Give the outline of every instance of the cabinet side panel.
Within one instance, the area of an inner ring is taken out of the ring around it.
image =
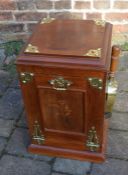
[[[102,77],[97,76],[97,75],[94,77],[93,78],[97,77],[98,79],[102,79],[102,89],[97,89],[99,88],[94,85],[94,87],[88,80],[87,95],[87,115],[87,122],[88,120],[87,127],[87,138],[86,143],[89,143],[90,141],[90,147],[86,145],[88,150],[90,151],[92,149],[91,146],[91,140],[94,145],[95,145],[96,144],[96,148],[95,146],[93,147],[97,149],[96,150],[96,152],[101,152],[103,144],[104,122],[104,114],[105,102],[105,98],[106,74],[103,73]],[[92,137],[92,139],[89,138]]]
[[[33,136],[34,130],[34,125],[37,120],[40,125],[40,126],[43,131],[43,121],[41,119],[41,113],[40,111],[38,98],[36,85],[35,84],[35,76],[34,78],[35,74],[31,79],[31,80],[26,83],[25,84],[21,78],[21,74],[24,73],[26,73],[26,69],[22,68],[24,67],[17,66],[17,68],[19,75],[20,84],[23,98],[24,102],[25,110],[26,111],[28,124],[30,135]]]

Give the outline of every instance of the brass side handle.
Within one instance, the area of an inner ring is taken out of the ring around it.
[[[110,71],[109,76],[107,82],[106,95],[107,99],[106,103],[105,116],[107,118],[111,117],[113,108],[115,102],[118,86],[118,84],[116,80],[115,79],[115,74],[117,67],[119,59],[120,51],[121,51],[119,47],[115,45],[112,48],[111,63],[110,67]]]
[[[72,82],[68,80],[66,80],[61,76],[57,77],[57,78],[47,81],[52,85],[53,89],[58,90],[63,90],[61,91],[66,90],[67,90],[68,87],[71,86]]]
[[[113,108],[115,102],[118,86],[118,84],[116,80],[112,79],[108,80],[107,84],[106,93],[107,99],[106,103],[105,116],[106,118],[110,118],[111,117]]]

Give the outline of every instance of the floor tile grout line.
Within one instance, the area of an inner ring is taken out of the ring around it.
[[[4,154],[5,155],[13,156],[14,157],[23,158],[31,160],[33,160],[41,162],[45,162],[51,166],[50,162],[51,160],[50,161],[44,160],[43,160],[36,158],[37,159],[27,156],[27,157],[23,155],[19,155],[21,154],[17,155],[19,154],[10,153],[6,151]]]
[[[108,159],[113,159],[118,160],[127,161],[128,163],[128,158],[126,158],[116,157],[116,155],[112,155],[114,156],[107,154],[106,155],[107,159],[110,158]]]
[[[15,123],[16,128],[23,129],[27,129],[28,131],[29,128],[25,126],[20,126],[16,124]]]
[[[21,112],[21,113],[17,119],[16,118],[15,126],[21,119],[23,114],[25,109],[24,110],[24,105]]]
[[[128,114],[128,112],[126,111],[120,111],[113,109],[112,114],[113,115],[113,113],[116,113],[125,114],[123,113]],[[112,117],[110,119],[114,117],[112,116]]]
[[[73,175],[75,174],[66,173],[59,171],[53,171],[52,173],[59,173],[60,174],[61,173],[63,175]],[[52,175],[53,174],[51,174],[51,175]]]
[[[123,130],[119,129],[109,128],[109,131],[122,132],[126,133],[127,131],[128,133],[128,130]]]
[[[128,111],[120,111],[113,109],[112,114],[114,111],[114,113],[127,114],[128,114]],[[111,118],[112,118],[112,117],[111,116]]]
[[[54,159],[50,162],[51,164],[51,170],[50,175],[52,175],[53,171],[53,167],[56,160],[56,157],[54,157]]]
[[[90,171],[89,169],[86,173],[86,175],[91,175],[92,170],[94,162],[93,164],[93,162],[89,162],[90,164]]]

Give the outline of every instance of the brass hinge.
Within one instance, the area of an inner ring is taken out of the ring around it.
[[[32,139],[38,143],[39,144],[44,144],[45,139],[44,135],[43,135],[39,124],[38,121],[35,121],[34,124],[34,131]]]
[[[98,150],[100,146],[99,141],[95,127],[94,126],[92,127],[91,128],[88,133],[88,138],[86,144],[87,148],[88,146],[89,151],[98,151]]]
[[[104,89],[103,88],[103,80],[101,78],[93,77],[89,77],[88,80],[91,86],[100,90]]]
[[[21,72],[20,75],[21,82],[25,84],[31,81],[32,81],[34,74],[35,73],[25,72]]]

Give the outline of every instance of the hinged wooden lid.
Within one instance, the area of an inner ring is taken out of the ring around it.
[[[101,59],[99,63],[104,62],[104,65],[105,64],[107,57],[109,49],[110,51],[111,43],[110,45],[111,37],[112,25],[101,20],[62,20],[48,19],[44,19],[37,25],[36,29],[25,48],[23,52],[27,55],[32,55],[30,54],[39,55],[44,55],[63,56],[70,57],[85,58],[89,61],[93,61]]]

